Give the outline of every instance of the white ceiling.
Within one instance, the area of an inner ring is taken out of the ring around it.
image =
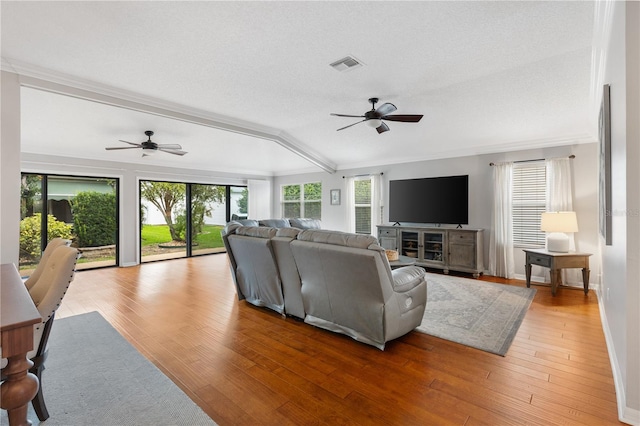
[[[22,88],[22,151],[96,159],[148,163],[245,174],[277,175],[320,170],[318,163],[339,169],[592,141],[589,110],[594,13],[593,2],[479,2],[353,2],[1,2],[3,68],[104,93],[111,93],[203,118],[202,125],[29,88]],[[330,112],[360,115],[370,108],[367,99],[374,96],[397,105],[399,114],[425,114],[418,124],[389,122],[390,131],[380,135],[364,123],[336,133],[358,119],[331,117]],[[104,151],[104,146],[118,146],[118,138],[141,143],[147,129],[156,131],[155,143],[180,143],[189,154],[183,157],[163,154],[142,158],[136,150]],[[328,65],[349,54],[357,57],[365,66],[340,73]],[[231,125],[248,129],[245,134],[220,130]]]

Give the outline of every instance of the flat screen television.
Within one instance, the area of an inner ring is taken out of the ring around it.
[[[393,180],[389,182],[389,222],[399,222],[438,224],[468,224],[468,175],[399,180]]]

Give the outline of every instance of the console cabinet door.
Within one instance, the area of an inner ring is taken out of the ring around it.
[[[476,236],[476,232],[468,231],[449,231],[449,245],[448,243],[449,253],[448,264],[451,269],[461,268],[470,269],[477,269],[477,250],[476,245],[477,241]]]
[[[381,247],[388,250],[398,250],[397,235],[397,231],[394,229],[388,229],[380,228],[379,231],[378,239]]]

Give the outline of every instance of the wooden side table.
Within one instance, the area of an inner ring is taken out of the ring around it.
[[[589,264],[589,258],[592,254],[586,253],[567,252],[569,253],[551,252],[544,249],[529,249],[524,251],[526,254],[526,262],[525,266],[526,276],[526,286],[530,287],[532,265],[539,265],[550,269],[552,295],[555,296],[558,286],[562,284],[561,273],[561,269],[576,268],[581,268],[583,281],[584,293],[588,295],[589,277],[590,273]]]
[[[389,261],[389,266],[390,264],[391,269],[394,269],[406,266],[410,266],[415,264],[417,259],[408,256],[400,255],[398,259],[398,260],[393,261]]]

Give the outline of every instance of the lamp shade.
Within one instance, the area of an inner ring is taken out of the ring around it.
[[[578,232],[578,227],[576,213],[571,211],[567,212],[547,212],[541,214],[541,231],[552,233],[555,232]]]
[[[568,252],[570,248],[570,240],[566,233],[569,232],[578,232],[577,218],[575,212],[547,212],[541,214],[541,230],[547,232],[547,236],[546,240],[547,250],[553,252]]]

